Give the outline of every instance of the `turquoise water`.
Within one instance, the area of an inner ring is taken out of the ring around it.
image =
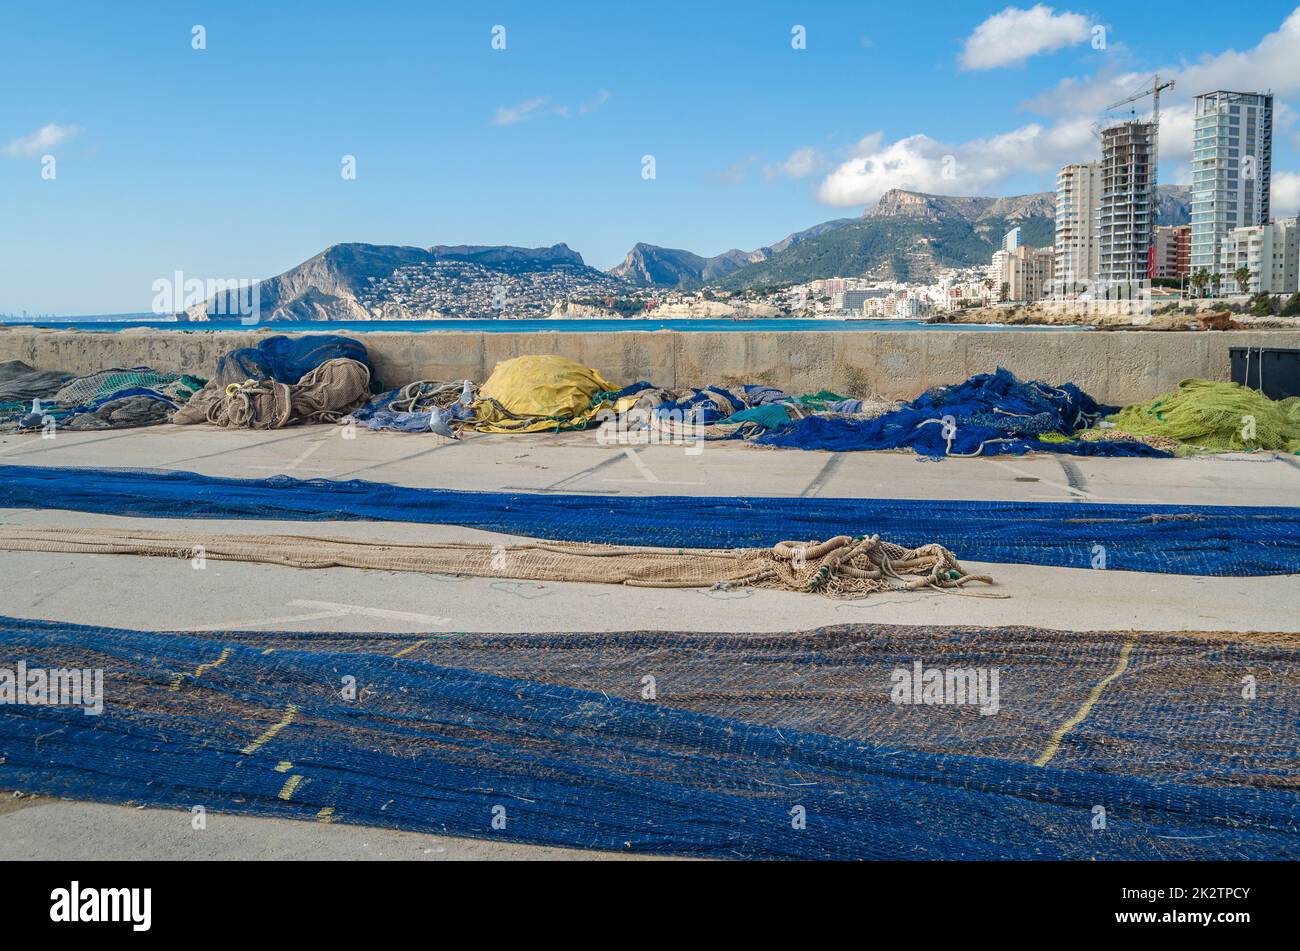
[[[27,321],[26,324],[44,328],[113,331],[138,328],[155,328],[193,332],[212,331],[247,331],[265,328],[275,332],[314,331],[361,331],[441,332],[450,331],[498,332],[599,332],[668,330],[682,332],[796,331],[931,331],[944,332],[985,331],[1048,332],[1084,329],[1079,327],[1017,326],[977,324],[933,324],[912,320],[754,319],[744,320],[697,318],[675,320],[667,319],[511,320],[469,319],[390,321],[324,321],[272,322],[248,326],[237,321],[225,322],[185,323],[162,320],[131,320]]]

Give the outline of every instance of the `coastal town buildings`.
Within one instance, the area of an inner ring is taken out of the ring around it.
[[[1232,229],[1266,224],[1270,218],[1273,122],[1273,97],[1271,93],[1218,91],[1198,95],[1195,100],[1192,165],[1191,246],[1191,271],[1212,271],[1218,266],[1222,241]]]

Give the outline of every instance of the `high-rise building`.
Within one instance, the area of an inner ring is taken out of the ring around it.
[[[1148,276],[1152,278],[1171,279],[1183,279],[1190,275],[1190,249],[1191,229],[1189,225],[1157,226],[1154,230],[1153,242],[1150,254]]]
[[[1053,284],[1055,251],[1051,248],[1037,249],[1022,245],[1007,256],[1005,270],[1008,287],[1008,299],[1014,301],[1037,301],[1047,296]]]
[[[1215,269],[1223,275],[1223,288],[1232,293],[1243,292],[1237,282],[1235,271],[1242,269],[1249,271],[1245,293],[1291,294],[1300,289],[1300,225],[1295,217],[1266,224],[1236,228],[1228,232],[1221,241],[1220,256]]]
[[[1106,282],[1137,282],[1145,279],[1148,271],[1149,251],[1157,211],[1154,172],[1151,162],[1153,149],[1152,126],[1151,122],[1132,120],[1102,130],[1101,195],[1099,213],[1099,277]]]
[[[1096,162],[1066,165],[1057,176],[1055,239],[1055,278],[1057,286],[1064,293],[1080,291],[1099,276],[1099,245],[1098,222],[1100,207],[1100,165]]]
[[[1220,90],[1195,97],[1195,127],[1192,161],[1192,217],[1191,271],[1205,270],[1213,273],[1219,264],[1221,243],[1231,229],[1266,224],[1270,215],[1273,120],[1273,96],[1269,93],[1245,93]]]
[[[1014,252],[1017,248],[1021,246],[1021,227],[1015,227],[1006,233],[1003,239],[1001,249],[1009,252]]]

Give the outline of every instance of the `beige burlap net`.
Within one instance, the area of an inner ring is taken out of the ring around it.
[[[959,588],[975,580],[992,584],[990,576],[967,574],[949,550],[934,543],[910,550],[872,536],[838,536],[823,542],[784,541],[770,548],[717,550],[622,547],[563,542],[538,542],[504,545],[447,542],[409,543],[293,535],[155,531],[147,529],[102,527],[37,527],[0,525],[0,549],[12,551],[118,554],[258,562],[305,568],[339,567],[530,580],[601,583],[670,588],[772,588],[846,598],[863,597],[876,591]]]
[[[259,429],[278,429],[289,425],[310,422],[334,422],[367,402],[369,395],[370,371],[364,364],[350,359],[341,358],[326,361],[302,377],[297,384],[286,384],[268,380],[231,384],[223,390],[211,382],[171,417],[171,422],[179,424],[209,423],[230,428]]]

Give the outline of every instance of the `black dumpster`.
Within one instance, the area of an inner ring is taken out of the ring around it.
[[[1230,347],[1231,377],[1233,382],[1261,391],[1267,397],[1278,400],[1290,397],[1300,396],[1300,349],[1291,349],[1260,347]]]

